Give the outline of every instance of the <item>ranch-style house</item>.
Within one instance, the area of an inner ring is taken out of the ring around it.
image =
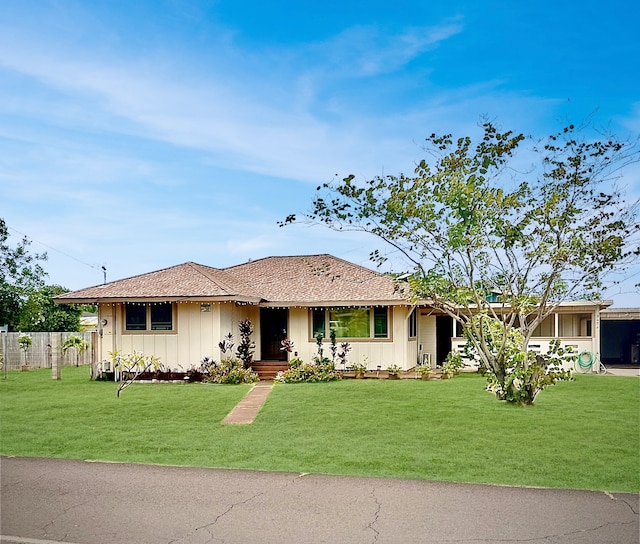
[[[317,351],[316,334],[323,333],[327,352],[330,331],[335,329],[337,342],[350,342],[349,362],[364,362],[373,370],[395,364],[406,370],[421,364],[441,365],[449,352],[465,344],[452,318],[437,311],[426,302],[412,306],[399,290],[393,278],[327,254],[318,255],[269,257],[221,269],[189,262],[168,268],[63,294],[55,298],[58,303],[94,304],[98,306],[98,342],[96,356],[98,361],[108,361],[110,352],[130,353],[134,350],[159,357],[164,366],[178,370],[196,366],[205,355],[220,360],[219,341],[230,332],[239,340],[238,323],[247,318],[253,323],[256,361],[286,361],[289,354],[281,349],[284,338],[293,341],[295,355],[310,362]],[[565,302],[538,329],[529,347],[545,352],[551,339],[560,338],[563,345],[571,345],[576,352],[600,352],[600,313],[610,302]]]

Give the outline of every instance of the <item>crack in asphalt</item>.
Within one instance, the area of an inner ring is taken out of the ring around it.
[[[210,538],[207,542],[213,542],[215,536],[211,531],[212,527],[217,524],[219,520],[231,512],[236,507],[244,505],[265,494],[260,492],[244,500],[233,503],[223,512],[216,516],[212,522],[197,527],[189,533],[179,538],[168,542],[167,544],[174,544],[179,542],[194,535],[200,531],[205,530],[209,532]]]
[[[76,508],[86,504],[86,500],[82,501],[74,504],[63,508],[61,512],[57,516],[50,520],[44,525],[41,528],[45,537],[49,534],[49,528],[55,525],[57,520],[61,517],[67,515],[68,513]],[[65,535],[65,540],[68,535]]]
[[[367,525],[367,528],[374,532],[373,542],[376,543],[381,533],[373,526],[378,522],[382,506],[382,503],[378,499],[376,495],[376,490],[374,487],[371,491],[370,496],[375,503],[376,509],[373,516],[373,520]]]
[[[624,504],[629,508],[634,515],[638,515],[640,513],[639,512],[635,504],[630,503],[627,499],[623,497],[619,498],[612,494],[608,492],[604,493],[612,500],[623,503]]]

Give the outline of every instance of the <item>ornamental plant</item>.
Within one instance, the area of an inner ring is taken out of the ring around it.
[[[79,336],[75,335],[70,335],[63,344],[62,349],[64,355],[69,349],[73,348],[75,352],[76,366],[77,368],[79,365],[79,359],[80,355],[89,349],[90,345],[86,340]]]
[[[349,342],[344,342],[340,343],[340,347],[337,353],[337,358],[338,364],[340,364],[345,368],[348,362],[348,354],[351,349]]]
[[[243,363],[239,358],[228,357],[217,363],[209,360],[208,369],[209,372],[206,381],[210,383],[221,384],[232,384],[253,383],[259,381],[259,377],[257,373],[253,372],[251,368],[245,368]]]
[[[109,352],[113,368],[120,372],[121,380],[117,392],[117,397],[119,397],[121,392],[132,384],[141,374],[152,370],[157,371],[160,366],[160,358],[150,355],[146,355],[141,352],[136,352],[135,349],[132,353],[124,355],[119,351]]]
[[[17,340],[20,348],[23,352],[24,356],[24,364],[26,365],[28,364],[27,355],[28,350],[32,347],[32,338],[29,334],[25,333],[20,333]]]
[[[457,352],[450,352],[447,356],[443,365],[442,368],[443,373],[447,374],[448,377],[452,377],[459,374],[466,365],[464,362],[461,354]]]
[[[253,361],[253,356],[255,344],[251,339],[251,336],[254,331],[251,321],[248,319],[243,319],[239,324],[240,337],[241,337],[240,343],[237,348],[236,355],[242,362],[245,369],[249,369]]]
[[[387,367],[387,372],[391,375],[397,375],[402,371],[401,367],[396,364],[392,364]]]
[[[335,363],[337,355],[338,350],[337,341],[337,335],[335,329],[331,329],[330,334],[330,340],[331,362]]]
[[[295,366],[291,366],[288,370],[279,372],[276,376],[275,381],[279,383],[305,383],[325,382],[338,380],[342,378],[340,372],[336,371],[333,364],[304,363],[298,360]]]
[[[226,334],[222,341],[220,341],[218,345],[222,353],[224,354],[228,351],[232,351],[234,344],[233,338],[233,334],[230,332]]]
[[[473,318],[474,327],[465,328],[465,335],[468,341],[465,350],[480,359],[480,367],[488,381],[487,390],[493,392],[498,399],[521,405],[532,405],[540,392],[547,387],[559,381],[571,380],[571,370],[563,370],[563,364],[572,362],[574,356],[570,347],[562,348],[558,339],[552,341],[547,353],[543,355],[522,348],[523,342],[522,334],[518,329],[506,327],[504,321],[485,315],[478,315]],[[482,346],[482,356],[478,356],[476,349],[478,345]],[[491,362],[487,364],[485,353],[491,353]]]

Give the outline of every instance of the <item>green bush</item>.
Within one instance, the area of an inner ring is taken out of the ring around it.
[[[458,352],[449,352],[442,367],[442,371],[449,376],[452,377],[459,374],[466,365],[463,360],[462,355]]]
[[[243,363],[240,359],[230,357],[217,362],[211,361],[208,365],[208,376],[205,380],[211,383],[222,384],[230,384],[253,383],[259,381],[259,376],[250,367],[245,369]]]
[[[343,376],[336,370],[333,364],[327,364],[305,363],[297,358],[295,366],[291,366],[288,370],[278,373],[275,379],[276,382],[283,383],[323,382],[338,380]]]

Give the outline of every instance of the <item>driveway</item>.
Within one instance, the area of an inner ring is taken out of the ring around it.
[[[525,542],[532,544],[639,544],[638,494],[502,487],[402,480],[104,463],[63,460],[2,457],[1,462],[1,543],[48,544],[55,542],[89,544],[306,543],[463,543],[467,544]]]

